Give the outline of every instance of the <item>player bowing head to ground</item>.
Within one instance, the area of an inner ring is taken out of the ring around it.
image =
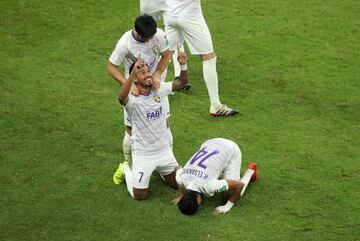
[[[213,213],[216,215],[225,213],[229,211],[239,198],[244,193],[247,186],[250,181],[254,182],[257,178],[257,168],[255,163],[251,163],[240,180],[240,171],[242,159],[242,155],[239,147],[235,142],[222,138],[216,138],[208,140],[202,144],[201,148],[196,152],[183,168],[176,170],[176,180],[178,184],[180,195],[172,201],[177,205],[183,214],[190,215],[195,214],[202,202],[204,196],[212,196],[216,193],[222,192],[225,205],[216,207]]]
[[[136,60],[139,55],[141,55],[141,59],[149,67],[149,72],[153,75],[154,87],[158,88],[160,81],[164,81],[166,77],[166,69],[171,57],[171,53],[168,48],[168,43],[164,31],[158,28],[155,20],[150,16],[145,14],[137,17],[134,24],[134,28],[128,31],[122,35],[109,59],[108,66],[108,73],[123,86],[129,76],[129,71],[130,67]],[[132,122],[131,124],[131,119],[124,110],[124,121],[126,128],[125,135],[123,141],[123,149],[125,160],[131,162],[131,148],[130,139]],[[170,111],[167,97],[165,97],[165,103],[166,105],[164,111],[168,118],[170,115]],[[131,85],[131,93],[136,95],[140,92],[135,85]],[[169,137],[169,145],[172,146],[172,137],[170,129],[168,127]],[[124,65],[124,74],[117,68],[123,63]]]
[[[178,164],[168,143],[168,134],[167,130],[164,97],[175,91],[181,90],[188,82],[188,77],[186,67],[187,57],[185,53],[179,53],[178,60],[182,66],[182,70],[178,79],[171,82],[162,82],[158,90],[152,88],[154,79],[149,70],[149,67],[142,61],[140,55],[130,70],[130,74],[128,78],[121,88],[118,97],[119,101],[126,109],[132,121],[132,134],[131,138],[132,142],[132,168],[130,168],[127,162],[121,163],[114,176],[118,183],[122,182],[125,176],[127,188],[132,197],[136,200],[143,200],[147,199],[149,192],[149,184],[151,175],[154,170],[157,170],[171,187],[177,189],[177,184],[175,178],[175,168]],[[130,89],[133,82],[139,90],[139,96],[130,95]]]

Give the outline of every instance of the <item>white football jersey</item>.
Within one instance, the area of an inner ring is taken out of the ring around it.
[[[113,64],[119,66],[124,61],[125,74],[125,78],[128,78],[129,74],[129,70],[130,66],[134,63],[139,56],[149,68],[150,73],[152,74],[156,71],[158,64],[159,58],[159,54],[165,51],[169,48],[168,43],[164,31],[158,28],[156,33],[153,38],[146,42],[145,43],[137,41],[136,37],[134,35],[134,29],[130,30],[123,35],[118,42],[115,49],[108,60]]]
[[[166,122],[167,113],[165,109],[164,97],[172,93],[172,82],[161,82],[160,88],[156,91],[150,91],[149,95],[142,95],[134,96],[129,93],[128,101],[125,107],[132,122],[132,133],[131,137],[132,145],[132,153],[136,155],[141,155],[154,154],[163,151],[169,147],[169,139]]]
[[[202,15],[202,12],[200,0],[168,0],[166,1],[167,5],[167,14],[173,17],[191,17],[199,15]]]
[[[228,190],[228,185],[226,180],[218,180],[219,177],[228,165],[234,152],[239,151],[237,144],[230,140],[222,138],[214,138],[203,143],[201,147],[191,158],[182,169],[178,170],[176,174],[176,179],[179,185],[185,188],[200,192],[207,196],[212,196],[216,193]]]

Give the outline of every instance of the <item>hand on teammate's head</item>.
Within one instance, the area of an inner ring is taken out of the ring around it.
[[[130,66],[131,70],[131,74],[137,75],[136,74],[141,71],[145,68],[147,68],[147,67],[144,63],[140,57],[140,54],[139,56],[134,64],[135,65],[131,68]]]
[[[178,58],[177,58],[179,63],[182,65],[186,64],[187,62],[187,57],[186,53],[181,51],[179,46],[177,47],[178,53]]]

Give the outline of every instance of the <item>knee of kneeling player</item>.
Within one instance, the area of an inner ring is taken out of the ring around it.
[[[134,190],[134,200],[141,201],[146,200],[148,198],[148,194],[149,194],[148,190],[144,190],[138,191],[140,190]]]

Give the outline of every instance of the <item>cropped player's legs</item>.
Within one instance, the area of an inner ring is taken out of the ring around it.
[[[161,18],[162,14],[166,11],[166,1],[164,0],[140,0],[140,13],[143,14],[147,14],[151,16],[157,21]]]
[[[178,187],[175,177],[176,175],[175,168],[179,165],[175,158],[175,157],[171,149],[169,148],[163,152],[158,155],[159,163],[159,164],[156,169],[164,179],[171,188],[177,189]]]
[[[164,179],[169,186],[175,189],[179,188],[178,187],[176,180],[176,174],[174,170],[173,172],[167,175],[162,176],[164,177]]]
[[[131,150],[131,127],[127,126],[126,125],[126,130],[124,135],[123,144],[123,152],[125,160],[126,161],[131,165],[132,161]]]
[[[144,189],[140,189],[136,188],[133,187],[134,176],[132,171],[128,165],[126,166],[124,166],[125,177],[127,188],[127,189],[130,194],[134,199],[139,201],[146,200],[149,194],[149,192],[148,188]]]
[[[221,104],[219,97],[218,90],[218,77],[216,67],[216,56],[214,52],[210,52],[212,53],[204,54],[200,55],[202,60],[203,66],[203,75],[207,88],[210,99],[210,104],[213,106],[220,106]]]
[[[233,115],[239,113],[238,111],[221,104],[219,97],[218,88],[218,77],[216,69],[216,56],[214,52],[210,32],[203,16],[198,17],[182,19],[182,22],[178,21],[182,32],[181,32],[189,48],[191,53],[196,55],[200,55],[203,63],[203,77],[206,84],[210,100],[210,114],[214,116],[220,116]]]
[[[257,180],[257,167],[256,163],[250,163],[247,170],[245,172],[243,176],[240,180],[241,181],[244,183],[244,186],[242,190],[240,195],[242,196],[244,193],[250,181],[253,182]]]
[[[181,68],[180,70],[180,65],[177,60],[178,55],[178,51],[176,48],[172,57],[174,69],[174,74],[175,78],[180,76]],[[185,51],[183,45],[180,45],[180,51],[184,52]]]

